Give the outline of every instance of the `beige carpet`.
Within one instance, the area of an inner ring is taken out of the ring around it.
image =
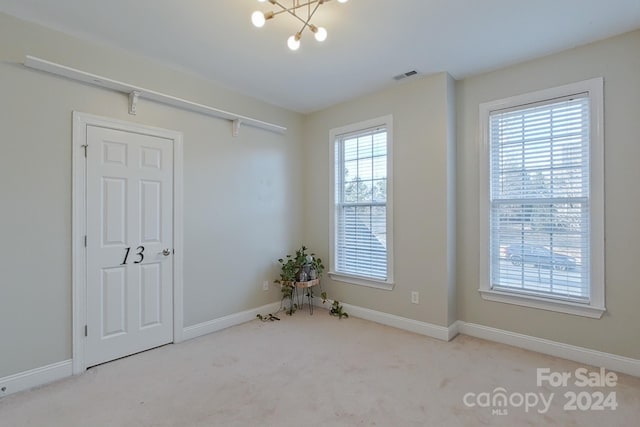
[[[290,317],[282,315],[279,322],[262,323],[255,321],[177,345],[170,345],[94,368],[81,375],[0,400],[0,426],[295,426],[469,426],[492,425],[515,426],[638,426],[640,418],[640,379],[619,374],[617,385],[611,388],[577,388],[571,380],[568,387],[536,387],[536,368],[550,368],[551,372],[575,372],[579,364],[461,335],[448,343],[354,318],[338,320],[319,308],[312,317],[301,311]],[[583,403],[595,392],[615,392],[617,409],[600,411],[567,411],[562,408],[568,401],[564,393],[589,392]],[[466,394],[468,403],[484,403],[481,393],[493,393],[500,386],[515,405],[488,407],[468,407],[463,401]],[[554,393],[548,412],[541,404],[526,411],[517,394],[524,397],[528,393],[542,393],[546,399]],[[503,415],[491,414],[497,408]]]

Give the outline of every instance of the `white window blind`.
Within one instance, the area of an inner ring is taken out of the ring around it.
[[[489,114],[490,196],[490,272],[492,289],[529,294],[577,302],[589,302],[590,296],[590,109],[590,94],[586,93],[503,110],[493,111]]]
[[[335,235],[335,272],[352,276],[384,281],[388,278],[387,225],[388,146],[386,127],[377,127],[338,136],[335,142]]]

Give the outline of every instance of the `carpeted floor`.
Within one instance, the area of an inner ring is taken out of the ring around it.
[[[461,335],[448,343],[355,318],[338,320],[319,308],[313,316],[301,311],[290,317],[281,314],[281,321],[264,323],[255,321],[177,345],[170,345],[92,368],[84,374],[0,400],[0,425],[4,427],[38,426],[127,426],[375,426],[392,427],[415,426],[637,426],[640,419],[640,378],[618,375],[614,387],[579,387],[574,384],[579,364]],[[549,373],[568,372],[573,375],[566,386],[552,387],[547,380],[537,387],[537,368],[549,368]],[[572,392],[576,397],[576,410],[564,409],[572,400]],[[588,410],[600,401],[605,410]],[[585,367],[588,374],[600,373],[595,367]],[[499,398],[503,395],[508,398],[504,406]]]

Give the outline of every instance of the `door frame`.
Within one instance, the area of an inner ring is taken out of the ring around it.
[[[73,111],[72,152],[72,366],[73,374],[80,374],[86,370],[85,347],[85,328],[87,320],[87,303],[86,299],[87,279],[87,249],[85,245],[85,237],[87,233],[87,200],[86,196],[87,174],[87,164],[85,154],[85,146],[87,138],[87,126],[93,126],[164,138],[173,141],[173,242],[174,254],[171,258],[173,263],[173,343],[183,342],[183,326],[184,322],[183,303],[183,188],[183,136],[180,132],[79,112]]]

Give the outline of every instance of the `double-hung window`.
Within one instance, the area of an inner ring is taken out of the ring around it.
[[[599,318],[604,310],[603,162],[602,78],[484,104],[480,106],[483,143],[481,159],[481,294],[486,299]]]
[[[332,130],[330,135],[331,143],[332,172],[331,257],[330,277],[341,281],[386,289],[391,289],[393,285],[392,272],[393,239],[392,220],[392,190],[391,157],[392,119],[390,115],[380,118]]]

